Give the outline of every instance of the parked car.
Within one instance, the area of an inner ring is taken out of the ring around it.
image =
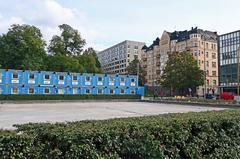
[[[206,95],[206,99],[216,99],[214,100],[219,99],[219,95],[217,94],[211,94],[207,93]]]
[[[220,95],[221,100],[222,99],[229,100],[234,100],[234,96],[236,96],[236,93],[232,92],[222,92]]]

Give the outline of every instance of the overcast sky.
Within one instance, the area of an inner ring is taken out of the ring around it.
[[[79,30],[83,37],[87,40],[88,46],[92,46],[99,51],[124,40],[131,40],[142,41],[149,44],[165,30],[169,31],[190,29],[197,26],[202,29],[213,31],[216,31],[221,34],[233,31],[240,29],[240,1],[238,0],[0,0],[0,33],[6,33],[10,25],[15,23],[22,24],[24,23],[34,25],[40,28],[46,40],[49,41],[53,35],[59,33],[57,26],[64,23],[70,24],[70,25]]]

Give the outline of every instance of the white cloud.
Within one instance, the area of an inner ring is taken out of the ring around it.
[[[5,3],[4,6],[9,3],[9,6],[13,4],[18,4],[13,7],[13,11],[3,10],[5,9],[0,7],[0,34],[6,32],[11,24],[21,24],[25,23],[27,24],[34,25],[41,29],[42,32],[46,41],[49,42],[52,36],[59,33],[58,25],[65,23],[70,25],[74,28],[79,30],[83,38],[87,39],[87,47],[93,47],[97,50],[101,50],[105,48],[105,46],[95,43],[96,40],[100,38],[105,38],[105,36],[97,31],[90,28],[85,14],[74,8],[67,8],[62,6],[55,0],[25,0],[24,3],[20,0],[10,0],[10,2],[5,2],[0,2],[1,7],[1,3]]]

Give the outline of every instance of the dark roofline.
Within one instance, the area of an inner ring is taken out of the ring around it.
[[[226,33],[219,35],[220,36],[218,37],[223,36],[234,33],[239,32],[240,32],[240,30],[237,30],[232,32]]]

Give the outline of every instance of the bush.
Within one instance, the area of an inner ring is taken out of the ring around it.
[[[240,158],[240,110],[227,110],[223,111],[216,111],[196,113],[177,114],[121,119],[97,121],[87,121],[51,124],[47,123],[32,124],[16,125],[17,129],[15,133],[2,131],[0,134],[0,156],[3,158],[89,158],[116,158],[133,159],[154,158],[158,159],[173,158],[190,158],[194,159],[207,158],[213,158],[217,159],[228,158]]]
[[[115,99],[139,99],[142,97],[139,95],[0,95],[0,100],[98,100]]]

